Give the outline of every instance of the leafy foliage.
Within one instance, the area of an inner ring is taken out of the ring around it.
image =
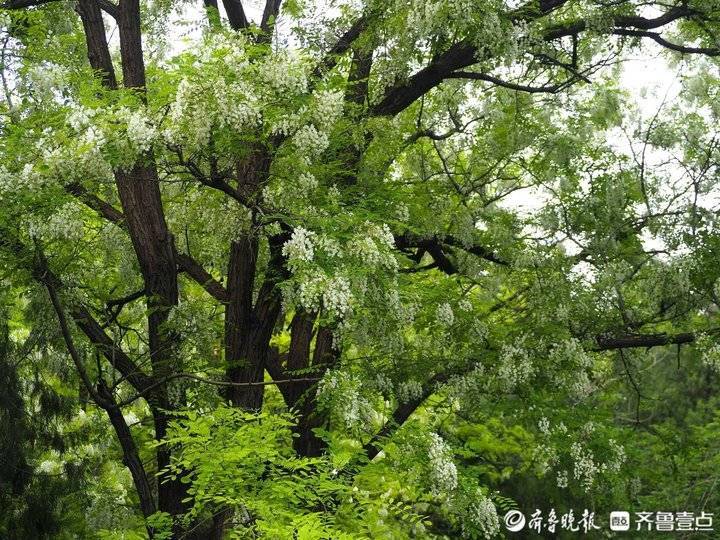
[[[261,15],[235,1],[192,3],[10,0],[0,9],[0,62],[4,100],[0,106],[0,458],[0,536],[11,538],[197,539],[202,538],[501,538],[506,511],[590,509],[601,523],[612,509],[700,511],[717,507],[720,268],[718,223],[718,3],[710,2],[431,0],[317,3],[269,0]],[[629,64],[638,55],[673,80],[669,88],[632,89]]]

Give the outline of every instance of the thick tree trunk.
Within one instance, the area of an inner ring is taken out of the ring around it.
[[[102,78],[103,84],[108,88],[117,88],[117,83],[110,53],[107,47],[107,41],[104,23],[99,3],[94,0],[79,0],[76,10],[81,17],[85,35],[88,53],[88,57],[91,67],[99,72]]]
[[[120,409],[114,402],[113,396],[105,386],[101,385],[98,390],[101,396],[110,404],[104,407],[118,438],[123,454],[123,463],[130,471],[139,499],[140,507],[144,517],[148,517],[155,513],[157,509],[154,496],[144,467],[139,457],[139,453],[129,428]],[[147,531],[152,535],[152,529]]]
[[[252,323],[252,298],[257,260],[258,246],[257,238],[252,235],[248,235],[238,240],[233,242],[231,246],[227,281],[228,301],[225,312],[225,353],[227,365],[227,379],[234,382],[248,382],[252,379],[244,373],[250,366],[250,359],[246,356]],[[238,387],[230,387],[227,392],[227,396],[233,405],[242,406],[245,389]]]
[[[228,372],[231,381],[239,383],[258,383],[263,381],[270,339],[281,308],[281,299],[274,280],[267,280],[261,289],[253,312],[248,334],[244,341],[241,351],[239,365]],[[259,411],[262,407],[264,392],[264,388],[261,384],[253,386],[241,386],[231,387],[230,398],[233,405],[249,410]]]
[[[119,195],[128,229],[146,286],[146,293],[153,302],[149,307],[157,309],[153,312],[156,328],[168,316],[167,311],[177,303],[177,270],[172,236],[165,221],[157,174],[154,166],[137,165],[130,172],[118,171],[115,176]],[[162,347],[161,340],[150,344],[157,350]],[[157,335],[150,336],[151,340],[158,339]]]
[[[270,259],[254,307],[252,301],[255,280],[259,243],[256,231],[250,231],[247,235],[232,244],[229,263],[227,284],[228,296],[225,325],[225,351],[227,366],[226,377],[231,382],[244,384],[261,382],[264,378],[265,365],[270,338],[280,312],[281,300],[276,284],[287,276],[281,247],[289,237],[287,231],[269,239]],[[254,148],[246,158],[237,164],[237,192],[245,200],[256,200],[269,172],[270,157],[264,148]],[[228,387],[227,396],[233,405],[249,410],[260,410],[262,406],[264,389],[261,385]]]
[[[180,404],[170,402],[165,379],[175,371],[177,362],[173,352],[173,337],[165,326],[170,312],[178,300],[177,271],[173,238],[166,224],[157,172],[151,155],[128,171],[119,170],[114,173],[124,218],[139,264],[145,286],[149,314],[148,319],[149,345],[154,389],[148,397],[153,415],[156,439],[160,440],[166,435],[168,419],[165,412]],[[136,89],[143,98],[145,93],[145,70],[142,43],[139,0],[120,0],[117,17],[119,31],[123,78],[123,87]],[[89,61],[92,67],[101,73],[105,86],[112,89],[117,86],[101,13],[96,2],[80,0],[78,10],[85,30]],[[181,515],[187,506],[181,502],[187,496],[187,487],[178,480],[172,480],[161,475],[158,479],[157,506],[153,500],[152,507],[173,515]],[[157,470],[161,471],[170,464],[171,450],[161,446],[156,453]],[[119,431],[122,427],[118,422],[112,421],[122,445],[132,443],[131,433]],[[149,495],[139,488],[141,501]],[[150,506],[148,502],[143,502],[145,515]],[[143,468],[141,463],[132,466]]]
[[[291,378],[295,376],[295,371],[306,369],[310,363],[311,345],[314,327],[317,314],[300,311],[293,318],[290,329],[291,333],[291,341],[287,357],[286,368],[287,375]],[[288,407],[295,407],[299,399],[305,390],[304,384],[296,383],[288,386],[285,392],[285,397]]]
[[[294,438],[293,443],[295,451],[301,456],[312,457],[319,456],[326,447],[325,442],[316,435],[313,430],[324,425],[327,420],[318,411],[313,387],[314,383],[298,383],[295,390],[296,400],[293,405],[299,413],[298,423],[294,430],[299,437]],[[312,361],[312,365],[317,368],[316,375],[321,377],[337,359],[337,351],[333,347],[333,341],[332,330],[328,327],[322,325],[318,327]]]

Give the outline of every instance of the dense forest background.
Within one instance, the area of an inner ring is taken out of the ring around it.
[[[720,366],[719,92],[720,4],[715,0],[349,0],[186,1],[150,0],[7,0],[0,13],[0,538],[194,539],[511,538],[502,519],[511,510],[594,520],[589,537],[607,536],[609,511],[710,514],[719,508],[720,420],[717,413]],[[713,538],[716,532],[680,529],[678,537]],[[650,70],[633,74],[639,58]],[[627,83],[644,79],[643,93]]]

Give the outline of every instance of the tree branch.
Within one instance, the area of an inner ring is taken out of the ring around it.
[[[382,449],[382,442],[397,431],[436,389],[437,385],[445,382],[450,379],[450,374],[446,373],[435,374],[424,386],[420,396],[399,405],[394,411],[390,419],[363,447],[368,457],[372,459],[377,456]]]
[[[139,457],[138,451],[127,424],[118,405],[102,380],[97,384],[97,390],[91,381],[76,348],[55,287],[56,280],[50,271],[43,253],[39,250],[37,262],[36,276],[46,287],[59,322],[64,341],[78,373],[87,391],[97,405],[106,411],[118,438],[123,454],[123,461],[130,471],[139,497],[140,505],[143,514],[146,518],[156,512],[156,506],[146,472]]]
[[[110,363],[137,392],[145,392],[153,383],[153,378],[145,374],[139,367],[105,332],[101,326],[84,306],[74,306],[71,310],[71,314],[76,325],[80,328],[90,341],[103,355]]]
[[[87,50],[87,57],[92,68],[101,75],[104,86],[113,89],[117,87],[117,82],[112,60],[108,46],[104,23],[101,11],[101,4],[95,0],[79,0],[76,7],[76,11],[80,16],[84,31]],[[110,5],[114,11],[114,18],[118,15],[117,7],[109,1],[103,2]],[[107,11],[108,5],[103,8]]]
[[[433,258],[441,270],[451,275],[457,273],[458,269],[454,262],[447,258],[446,252],[449,248],[460,249],[493,263],[504,266],[509,264],[496,254],[483,246],[477,245],[466,246],[452,235],[441,236],[437,235],[426,237],[406,231],[401,235],[394,235],[395,244],[398,249],[402,250],[406,250],[410,248],[418,248],[429,253]]]
[[[662,46],[668,49],[685,54],[702,54],[708,56],[720,56],[720,48],[690,47],[676,44],[663,38],[660,33],[647,31],[624,29],[617,29],[612,32],[619,36],[644,37],[651,39]]]
[[[686,332],[687,333],[669,334],[664,333],[656,334],[634,334],[615,336],[611,336],[603,335],[596,338],[597,347],[593,350],[600,351],[613,350],[631,348],[647,348],[675,344],[685,344],[694,342],[698,336],[694,333]]]
[[[214,298],[222,303],[227,302],[227,292],[223,285],[214,278],[196,261],[188,255],[176,251],[176,261],[180,269],[193,279]],[[113,206],[90,192],[80,184],[72,183],[65,187],[66,191],[76,197],[90,208],[96,211],[106,219],[122,228],[127,230],[125,216]]]
[[[102,10],[115,19],[117,19],[119,13],[118,6],[109,0],[95,0],[98,4]]]
[[[45,257],[41,250],[38,247],[38,264],[36,273],[38,280],[42,282],[45,286],[58,320],[65,345],[74,363],[79,376],[86,390],[99,407],[105,408],[111,404],[107,401],[96,392],[95,387],[91,380],[76,348],[65,316],[64,309],[61,304],[54,284],[54,280],[50,278],[49,271]]]
[[[263,12],[260,26],[262,33],[262,42],[269,42],[272,35],[271,32],[271,26],[275,24],[280,8],[282,0],[266,0],[265,6]]]
[[[397,114],[405,109],[426,93],[459,70],[466,68],[483,59],[477,57],[479,51],[477,47],[468,41],[462,41],[455,44],[443,53],[436,56],[427,66],[408,78],[406,82],[389,89],[381,101],[371,110],[371,114],[377,116],[391,116]],[[648,18],[637,16],[617,16],[614,20],[614,27],[609,33],[619,35],[627,29],[632,29],[645,31],[665,26],[677,20],[697,15],[698,12],[683,5],[674,7],[656,18]],[[512,20],[529,22],[545,15],[566,3],[561,0],[541,2],[539,8],[522,7],[507,15]],[[569,36],[577,36],[588,28],[585,20],[580,20],[550,28],[543,35],[544,41],[552,41]],[[692,52],[717,55],[716,49],[685,47],[668,42],[653,32],[638,36],[652,39],[664,46],[682,52]]]
[[[11,0],[11,1],[1,4],[0,5],[1,8],[11,10],[28,8],[29,7],[35,7],[39,6],[53,2],[58,0]]]
[[[285,386],[305,382],[315,383],[322,379],[319,377],[280,378],[267,381],[239,382],[212,379],[189,373],[173,373],[155,382],[143,393],[139,393],[118,404],[122,407],[129,405],[138,399],[145,398],[147,392],[156,388],[172,380],[179,379],[183,379],[192,380],[204,384],[220,387],[250,388],[254,387],[277,386]]]
[[[563,82],[551,85],[537,86],[533,86],[525,85],[504,81],[496,77],[482,73],[462,71],[458,71],[448,75],[446,78],[451,79],[463,79],[480,80],[489,82],[495,85],[513,90],[529,93],[547,93],[554,94],[567,87],[579,79],[572,77]]]
[[[328,51],[314,71],[314,75],[317,77],[321,76],[323,72],[328,71],[337,65],[339,58],[348,51],[354,42],[367,27],[368,21],[367,16],[360,16],[344,34],[340,36],[334,46]]]
[[[249,22],[245,13],[241,0],[223,0],[223,5],[225,8],[231,28],[236,31],[245,29],[249,26]]]

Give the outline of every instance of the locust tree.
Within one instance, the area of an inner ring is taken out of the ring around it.
[[[149,537],[208,538],[251,534],[269,537],[491,537],[499,532],[497,513],[515,494],[491,491],[472,465],[484,450],[470,445],[456,456],[450,443],[491,425],[495,440],[544,441],[532,458],[541,472],[586,492],[620,477],[626,452],[620,442],[586,424],[601,405],[617,410],[607,386],[617,377],[642,399],[634,363],[647,348],[700,342],[705,366],[717,365],[714,316],[717,305],[716,133],[720,5],[713,1],[443,0],[344,2],[182,2],[10,0],[0,13],[4,102],[0,109],[0,258],[13,354],[28,351],[92,417],[111,427],[118,461],[131,474],[136,514]],[[685,74],[683,97],[647,113],[622,86],[623,62],[633,55],[657,56]],[[538,410],[573,410],[584,435],[567,443],[565,422],[553,426]],[[511,433],[505,428],[530,418],[536,435]],[[509,424],[483,421],[502,410]],[[449,417],[455,432],[441,432]]]

